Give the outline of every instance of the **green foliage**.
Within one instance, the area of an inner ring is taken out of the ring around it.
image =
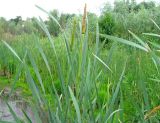
[[[30,101],[36,121],[40,123],[60,123],[73,122],[77,123],[86,122],[107,123],[128,122],[145,122],[158,123],[159,118],[158,113],[148,119],[145,119],[146,115],[153,108],[159,106],[159,81],[160,77],[159,73],[160,65],[159,49],[160,47],[157,41],[160,36],[158,33],[159,29],[159,7],[142,8],[138,11],[133,9],[137,4],[133,0],[132,3],[126,2],[124,7],[122,1],[119,6],[117,2],[116,8],[109,12],[104,12],[99,18],[99,23],[97,23],[97,16],[91,13],[88,13],[88,22],[85,34],[81,34],[81,28],[78,27],[78,23],[82,23],[80,17],[76,17],[72,21],[72,16],[63,14],[64,15],[59,15],[57,11],[49,13],[39,7],[37,7],[49,15],[49,20],[44,22],[41,18],[36,19],[37,24],[31,19],[26,20],[25,22],[19,22],[15,25],[14,23],[10,23],[14,30],[17,29],[16,33],[12,32],[11,34],[15,36],[12,41],[4,42],[6,41],[0,42],[0,49],[3,54],[0,54],[0,70],[7,67],[7,71],[12,74],[11,79],[12,91],[18,87],[22,88],[25,96],[32,96]],[[100,42],[100,38],[113,42],[110,48],[103,48],[104,44]],[[11,112],[17,122],[21,122],[10,106],[8,105]],[[27,113],[23,111],[24,115],[26,118],[26,122],[32,122],[31,118],[27,116]],[[92,34],[95,32],[94,36],[92,37],[95,42],[90,43],[91,39],[90,34]],[[20,33],[22,23],[24,24],[24,33]],[[55,35],[51,27],[58,30]],[[1,83],[7,77],[0,77]],[[3,25],[7,26],[6,21],[3,20],[2,26]],[[130,5],[132,5],[132,10],[129,9]],[[40,29],[44,31],[39,34]],[[142,35],[143,32],[152,32],[150,33],[145,33]],[[154,18],[151,20],[147,17]],[[4,83],[9,86],[8,82]],[[33,30],[31,34],[29,30]],[[41,28],[34,28],[38,26]],[[155,11],[155,13],[149,13]]]
[[[82,38],[83,44],[82,42],[83,49],[79,46],[77,38],[75,37],[75,41],[72,45],[72,51],[68,50],[66,46],[62,37],[57,38],[52,45],[50,34],[47,33],[44,26],[44,22],[40,22],[42,28],[49,37],[49,41],[48,39],[39,40],[36,34],[31,36],[32,42],[28,39],[24,39],[28,42],[23,46],[27,47],[27,57],[23,57],[26,53],[17,48],[24,42],[18,41],[19,46],[15,46],[13,43],[9,45],[4,43],[17,59],[19,59],[19,63],[22,64],[24,75],[25,73],[25,80],[22,75],[20,77],[21,81],[26,81],[21,86],[19,82],[17,83],[21,88],[25,88],[25,92],[33,95],[33,97],[35,108],[34,112],[37,113],[36,119],[42,122],[44,117],[46,122],[59,122],[57,121],[66,122],[114,122],[118,119],[122,122],[128,121],[131,122],[144,122],[144,114],[145,110],[149,111],[151,107],[157,105],[150,102],[159,100],[157,98],[152,98],[152,93],[156,93],[155,91],[159,92],[156,87],[158,83],[151,82],[148,78],[159,77],[156,68],[150,58],[153,57],[151,49],[148,53],[147,45],[131,31],[130,34],[136,39],[138,43],[133,42],[107,35],[102,35],[104,36],[112,41],[116,41],[138,48],[138,50],[134,48],[133,49],[119,44],[115,44],[108,50],[101,49],[101,44],[99,41],[99,29],[97,24],[96,40],[96,44],[91,47],[95,47],[88,50],[88,36],[86,31],[85,39],[83,36]],[[42,113],[44,112],[49,115],[46,117],[36,112],[40,110]],[[148,91],[147,90],[153,87],[156,89]],[[28,93],[26,87],[30,90]],[[145,67],[146,63],[149,67]],[[29,121],[33,119],[28,118]],[[128,58],[126,63],[126,57]]]
[[[58,36],[59,32],[60,32],[60,28],[59,27],[56,23],[56,22],[53,21],[51,17],[49,17],[49,21],[47,21],[48,29],[50,33],[54,36]],[[50,12],[51,15],[57,19],[55,20],[58,20],[59,22],[60,16],[60,15],[58,11],[56,10],[54,10]]]
[[[128,13],[129,9],[129,5],[127,4],[130,4],[124,1],[116,1],[114,4],[114,10],[113,11],[117,13],[124,14],[124,15]]]
[[[100,32],[103,34],[113,35],[111,34],[113,34],[114,22],[115,24],[113,17],[111,13],[106,13],[103,15],[102,16],[99,21],[100,28]]]
[[[100,33],[107,34],[112,34],[129,39],[132,37],[127,33],[125,33],[129,30],[130,30],[137,34],[141,34],[144,32],[156,32],[157,30],[153,24],[150,20],[151,19],[152,19],[156,20],[159,25],[159,13],[159,6],[155,6],[154,2],[142,2],[138,4],[134,1],[128,2],[130,1],[116,1],[114,6],[112,9],[107,3],[102,10],[102,14],[99,19],[100,21],[103,20],[103,23],[101,24],[100,22],[100,28],[102,25],[104,29],[105,29],[103,25],[105,25],[106,23],[106,28],[108,27],[110,30],[110,26],[108,26],[109,21],[110,23],[109,19],[107,24],[107,18],[108,20],[109,16],[108,18],[104,16],[103,15],[107,14],[105,13],[109,13],[112,18],[111,20],[113,24],[112,33],[104,33],[104,31],[100,29]]]
[[[115,30],[113,30],[115,25],[115,21],[112,14],[110,13],[106,13],[108,12],[105,13],[100,17],[99,22],[100,28],[99,26],[100,33],[104,34],[113,35],[113,31]],[[101,41],[105,40],[103,39],[105,38],[101,38]],[[108,40],[105,42],[108,43]]]

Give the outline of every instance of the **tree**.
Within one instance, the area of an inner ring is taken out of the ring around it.
[[[134,10],[137,11],[138,11],[142,9],[152,9],[156,7],[155,3],[151,1],[152,2],[142,2],[135,6]]]
[[[34,20],[31,19],[33,18],[28,18],[23,22],[22,27],[22,29],[24,33],[31,34],[31,33],[36,31],[36,27],[34,27]]]
[[[100,33],[105,34],[112,35],[113,33],[114,26],[115,24],[113,16],[111,13],[107,13],[107,12],[103,14],[99,19],[99,25]]]
[[[4,19],[6,18],[1,17],[0,20],[0,40],[3,36],[3,33],[7,32],[8,24],[8,22]]]
[[[22,22],[22,17],[20,16],[15,17],[17,18],[11,19],[10,18],[10,22],[14,22],[15,24],[16,25],[21,22]]]
[[[14,21],[9,21],[8,27],[8,31],[7,32],[13,35],[17,34],[16,33],[15,29],[16,31],[16,25]]]
[[[65,29],[68,22],[70,20],[76,15],[72,14],[66,14],[62,13],[60,16],[60,18],[59,22],[62,28]]]
[[[127,2],[123,1],[115,1],[114,4],[114,12],[122,14],[127,14],[129,11],[129,7]]]
[[[113,10],[113,8],[109,2],[107,2],[103,7],[101,10],[101,14],[105,13],[106,12],[112,12]]]
[[[89,32],[95,32],[96,30],[96,25],[98,21],[98,18],[96,14],[88,12],[87,14],[88,18],[88,26]]]

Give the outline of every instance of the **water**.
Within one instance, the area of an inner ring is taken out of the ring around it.
[[[28,103],[27,103],[21,99],[20,98],[18,99],[17,97],[15,98],[10,99],[7,101],[10,106],[16,114],[20,119],[24,120],[24,118],[25,118],[23,113],[22,110],[23,109],[31,120],[32,120],[32,123],[36,123],[34,117],[34,115]],[[3,99],[1,95],[0,100],[0,120],[4,121],[13,122],[15,121],[11,113],[10,112],[10,111],[6,103]]]

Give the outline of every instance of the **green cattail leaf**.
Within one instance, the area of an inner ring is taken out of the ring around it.
[[[22,110],[23,113],[27,120],[27,123],[32,123],[32,121],[24,110]]]
[[[160,38],[160,35],[159,34],[151,33],[142,33],[145,35],[156,37]]]
[[[78,104],[78,103],[75,97],[71,88],[69,87],[68,86],[70,94],[75,108],[78,120],[78,123],[82,123],[81,118],[80,110]]]
[[[93,56],[103,64],[106,68],[112,72],[112,71],[107,64],[106,65],[104,61],[103,61],[97,56],[93,54]]]
[[[3,42],[8,49],[17,57],[19,61],[23,63],[21,59],[16,52],[7,42],[3,41]]]
[[[148,52],[148,49],[142,46],[131,41],[130,41],[120,38],[117,37],[104,34],[101,34],[102,37],[106,37],[108,39],[119,42],[125,44],[129,45],[133,47],[135,47],[144,51]]]
[[[42,79],[37,66],[35,61],[32,55],[28,49],[28,55],[31,63],[34,69],[36,75],[41,86],[43,92],[45,95],[45,90],[44,85],[42,81]]]
[[[124,75],[126,67],[126,62],[124,66],[124,67],[118,82],[113,95],[111,99],[111,104],[110,102],[109,108],[106,114],[106,118],[105,123],[109,122],[108,121],[108,119],[112,113],[114,109],[114,105],[118,96],[120,90],[120,86],[123,80]]]
[[[18,117],[9,104],[7,102],[8,109],[9,107],[10,112],[15,120],[16,122],[17,123],[22,123],[22,122]]]

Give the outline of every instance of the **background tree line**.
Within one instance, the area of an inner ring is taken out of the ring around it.
[[[159,25],[160,23],[160,6],[157,5],[153,2],[142,2],[138,4],[135,0],[124,0],[120,1],[116,1],[112,7],[109,3],[105,4],[101,11],[101,15],[99,16],[93,13],[88,12],[88,19],[89,23],[88,28],[89,28],[89,32],[92,32],[89,37],[94,37],[95,35],[94,33],[96,29],[96,24],[98,21],[100,29],[100,33],[105,34],[120,36],[126,38],[130,38],[130,35],[127,33],[129,29],[130,30],[135,33],[142,34],[140,33],[147,32],[152,32],[157,31],[150,19],[151,19],[155,20]],[[36,22],[36,18],[27,18],[26,20],[22,20],[22,16],[18,16],[15,18],[11,19],[7,21],[5,18],[1,17],[0,20],[0,39],[12,39],[12,37],[19,35],[26,34],[30,34],[33,32],[37,32],[41,36],[45,36],[43,32],[40,28]],[[50,12],[58,21],[63,29],[70,29],[72,26],[73,21],[76,20],[77,22],[77,27],[79,26],[77,21],[81,22],[82,15],[68,14],[62,13],[60,14],[58,10],[54,10]],[[51,34],[56,37],[60,34],[60,30],[57,24],[49,17],[48,18],[45,22]]]

